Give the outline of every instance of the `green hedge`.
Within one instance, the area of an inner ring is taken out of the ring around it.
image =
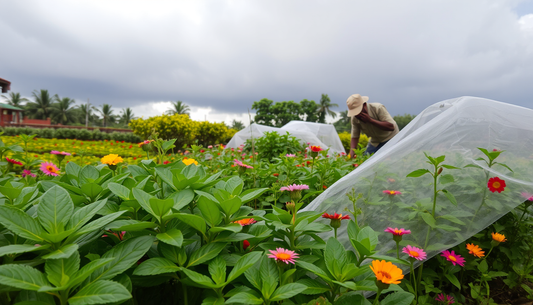
[[[137,143],[143,141],[140,137],[132,133],[126,133],[118,132],[106,133],[96,129],[91,131],[86,129],[77,129],[63,128],[59,129],[45,128],[41,129],[26,127],[6,127],[1,129],[6,136],[14,136],[22,134],[36,134],[37,137],[44,138],[70,139],[87,140],[110,140]]]

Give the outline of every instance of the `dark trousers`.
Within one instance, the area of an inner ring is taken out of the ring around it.
[[[364,155],[372,154],[378,151],[381,147],[385,145],[388,141],[384,141],[386,142],[378,143],[380,144],[376,147],[375,147],[369,143],[368,144],[366,149],[364,153]]]

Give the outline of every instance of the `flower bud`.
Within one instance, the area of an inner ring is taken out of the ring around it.
[[[331,227],[335,229],[338,229],[341,225],[341,219],[331,219],[330,224]]]
[[[437,173],[437,175],[440,175],[442,173],[443,169],[443,167],[440,167]]]
[[[299,191],[291,191],[290,193],[290,197],[293,202],[297,202],[302,198],[301,193],[301,191],[297,190]]]
[[[286,209],[292,213],[293,215],[295,212],[295,208],[296,206],[294,202],[292,200],[291,202],[287,202],[286,205]]]

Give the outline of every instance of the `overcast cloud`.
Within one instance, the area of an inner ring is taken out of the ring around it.
[[[131,107],[136,115],[146,117],[160,114],[169,107],[171,101],[181,100],[192,107],[192,119],[229,122],[234,118],[248,123],[248,111],[254,102],[264,98],[281,101],[308,99],[318,101],[324,92],[339,106],[336,111],[344,111],[346,98],[353,93],[368,95],[371,102],[382,102],[393,115],[408,113],[417,114],[429,105],[445,99],[466,95],[483,97],[533,108],[533,1],[454,0],[320,1],[72,1],[65,0],[23,1],[0,0],[0,77],[12,81],[12,90],[30,98],[32,90],[48,89],[51,93],[85,102],[88,97],[93,105],[109,103],[119,112],[120,108]]]

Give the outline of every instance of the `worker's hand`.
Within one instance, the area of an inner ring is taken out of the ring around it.
[[[353,149],[350,149],[349,155],[351,160],[352,159],[354,158],[354,154],[355,154]]]
[[[363,122],[368,123],[369,123],[373,120],[372,119],[368,114],[369,113],[362,112],[360,113],[355,117],[357,118]]]

